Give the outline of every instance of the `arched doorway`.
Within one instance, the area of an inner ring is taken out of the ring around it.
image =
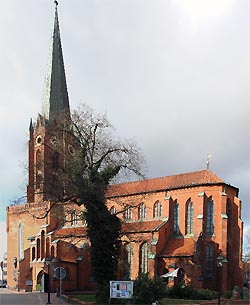
[[[176,280],[175,278],[175,285],[177,284],[181,284],[185,285],[184,279],[185,277],[185,272],[183,268],[178,268]]]
[[[40,290],[42,292],[47,292],[48,290],[48,280],[49,282],[48,274],[43,271],[42,269],[38,274],[37,277],[37,281],[36,290]]]

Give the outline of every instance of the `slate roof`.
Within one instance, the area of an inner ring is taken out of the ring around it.
[[[106,198],[120,196],[130,195],[135,194],[146,193],[163,190],[168,190],[201,185],[217,184],[224,183],[222,180],[209,170],[203,170],[199,171],[169,176],[149,179],[119,184],[113,185],[110,186],[106,194]]]
[[[42,108],[42,115],[45,119],[50,120],[58,117],[58,115],[64,114],[66,117],[70,115],[69,99],[68,95],[64,65],[62,48],[60,34],[58,17],[57,6],[56,2],[55,10],[54,27],[52,40],[50,49],[49,56],[47,71],[46,75],[44,92]]]

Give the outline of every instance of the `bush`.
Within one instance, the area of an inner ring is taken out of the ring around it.
[[[224,296],[226,299],[230,299],[232,296],[232,291],[230,290],[228,290],[224,292]]]
[[[219,294],[215,291],[212,291],[208,289],[199,289],[198,291],[197,289],[198,299],[203,300],[211,300],[215,298],[217,298],[217,294]]]
[[[134,285],[134,298],[133,300],[135,304],[150,304],[155,301],[158,300],[162,299],[166,294],[166,288],[164,283],[161,278],[158,277],[150,278],[148,274],[146,273],[147,274],[142,274],[135,280]]]
[[[191,286],[184,286],[181,284],[177,284],[167,290],[167,297],[171,298],[184,299],[191,299],[196,300],[194,299],[205,300],[210,300],[216,298],[216,292],[206,289],[200,289],[198,290]]]
[[[172,298],[183,298],[183,289],[182,285],[178,284],[173,286],[167,290],[167,297]]]

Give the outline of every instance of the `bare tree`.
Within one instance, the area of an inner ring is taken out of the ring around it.
[[[108,186],[116,177],[126,175],[131,173],[141,176],[141,171],[143,160],[141,153],[134,141],[125,140],[123,141],[116,136],[113,128],[105,115],[97,115],[87,105],[82,105],[78,110],[73,112],[72,117],[70,122],[62,119],[53,123],[51,130],[55,138],[61,138],[61,143],[57,148],[54,142],[52,147],[48,147],[51,151],[50,167],[51,169],[50,182],[44,190],[56,202],[64,202],[75,203],[79,206],[84,205],[85,209],[83,214],[87,224],[87,231],[91,244],[91,260],[92,270],[99,287],[99,291],[102,291],[104,286],[112,279],[114,279],[117,269],[121,243],[119,238],[121,227],[121,223],[117,215],[111,214],[106,205],[105,194]]]

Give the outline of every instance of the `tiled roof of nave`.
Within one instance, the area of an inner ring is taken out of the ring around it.
[[[110,185],[106,194],[106,198],[118,196],[129,195],[134,194],[145,193],[162,190],[168,190],[185,187],[189,187],[197,185],[203,185],[211,184],[224,183],[224,181],[222,180],[209,170],[203,170],[199,171],[181,174],[163,177],[158,178],[154,178],[136,181],[124,183],[120,184]]]

